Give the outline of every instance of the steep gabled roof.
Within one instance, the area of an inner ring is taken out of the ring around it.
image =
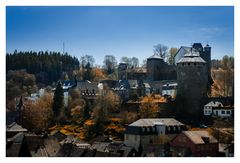
[[[223,104],[221,102],[217,101],[212,101],[205,105],[205,106],[218,107],[220,106],[223,107]]]
[[[156,54],[153,55],[146,59],[163,59],[160,55]]]
[[[6,131],[9,132],[27,132],[27,129],[26,129],[19,125],[15,122],[11,123],[13,124],[8,125]]]
[[[215,138],[206,131],[183,131],[182,133],[188,137],[194,144],[203,144],[214,143],[218,143],[217,139]]]
[[[188,52],[184,55],[184,57],[180,59],[177,63],[177,64],[180,63],[194,63],[192,62],[199,63],[206,63],[206,61],[205,61],[200,57],[199,52],[192,50]]]

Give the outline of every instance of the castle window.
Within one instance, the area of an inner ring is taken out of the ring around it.
[[[127,133],[126,135],[126,140],[130,139],[129,138],[129,135]]]
[[[178,127],[178,131],[181,131],[181,127],[179,125]]]

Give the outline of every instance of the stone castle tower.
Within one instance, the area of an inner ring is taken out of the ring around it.
[[[176,70],[176,66],[174,65],[168,65],[163,59],[163,58],[156,54],[154,54],[154,55],[148,58],[147,61],[147,76],[148,80],[152,81],[167,80],[176,80],[177,78]]]
[[[209,90],[211,86],[213,83],[211,76],[211,48],[208,44],[204,47],[200,44],[202,43],[194,43],[192,47],[195,50],[199,52],[201,58],[205,60],[203,61],[206,61],[207,71],[207,79],[208,77],[207,81],[208,79],[207,89]]]
[[[177,69],[178,91],[178,96],[185,100],[183,100],[184,104],[183,108],[186,114],[189,115],[194,115],[199,114],[200,108],[200,102],[203,97],[206,97],[207,93],[208,73],[207,66],[208,68],[207,63],[200,55],[198,51],[192,48],[189,52],[185,54],[183,58],[180,59],[177,63]]]
[[[148,58],[147,59],[147,73],[148,79],[152,81],[159,80],[159,79],[161,68],[164,62],[162,57],[156,54],[154,54],[154,55]]]

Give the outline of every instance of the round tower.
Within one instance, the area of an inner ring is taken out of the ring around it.
[[[152,81],[159,80],[161,71],[161,66],[162,66],[164,62],[162,57],[156,54],[154,54],[154,55],[148,58],[147,59],[147,71],[148,79]]]
[[[199,56],[199,52],[193,51],[191,50],[189,53],[185,54],[185,56],[178,61],[177,64],[177,70],[178,92],[178,97],[182,98],[184,102],[184,107],[186,114],[190,115],[194,115],[199,114],[200,104],[200,100],[204,97],[206,97],[207,91],[207,84],[208,80],[207,71],[207,66],[206,61],[205,61]]]

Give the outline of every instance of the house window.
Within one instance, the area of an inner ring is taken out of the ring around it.
[[[230,111],[226,111],[226,115],[227,113],[228,115],[232,113]]]
[[[221,114],[225,114],[225,113],[224,109],[222,112],[221,110]]]
[[[179,126],[178,125],[178,130],[181,131],[181,127]]]
[[[137,141],[137,135],[135,135],[135,141]]]
[[[171,131],[171,127],[169,126],[167,127],[168,131]]]

